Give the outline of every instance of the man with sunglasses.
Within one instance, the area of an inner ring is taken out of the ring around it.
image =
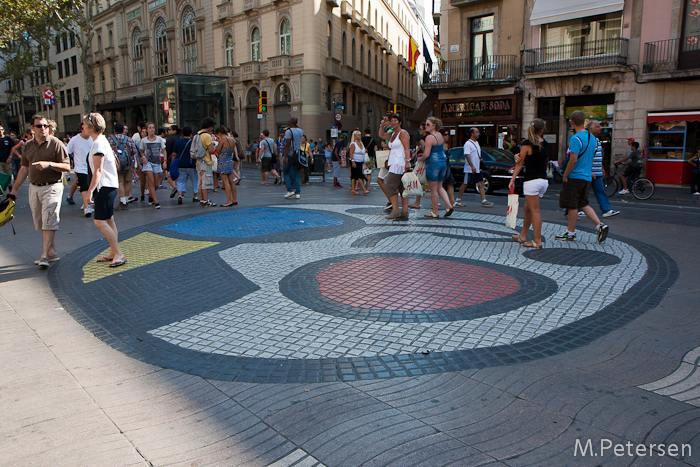
[[[36,231],[41,229],[43,246],[40,258],[34,263],[45,269],[52,262],[60,260],[54,244],[55,232],[58,228],[63,192],[62,173],[70,171],[69,157],[66,148],[60,140],[49,134],[50,126],[46,118],[42,116],[36,115],[31,118],[31,126],[34,133],[34,138],[26,143],[23,149],[20,168],[16,182],[9,196],[16,200],[18,190],[28,176],[30,181],[29,192],[29,202]]]

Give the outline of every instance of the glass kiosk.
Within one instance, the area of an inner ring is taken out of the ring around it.
[[[157,128],[166,128],[175,123],[180,128],[190,125],[195,132],[200,129],[201,121],[204,117],[211,117],[217,122],[217,126],[222,125],[228,126],[228,78],[217,76],[175,74],[155,80],[156,117],[155,121]]]

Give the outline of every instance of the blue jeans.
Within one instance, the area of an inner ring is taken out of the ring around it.
[[[188,178],[193,186],[194,195],[198,195],[198,179],[196,169],[192,168],[179,168],[179,174],[176,180],[176,184],[178,192],[186,193],[186,187]]]
[[[286,186],[288,192],[292,192],[292,191],[296,194],[300,194],[300,186],[301,178],[299,169],[295,166],[284,164],[283,172]]]
[[[19,170],[21,166],[21,159],[14,159],[13,157],[12,162],[13,180],[16,180],[18,173]]]
[[[602,213],[606,213],[612,209],[607,196],[605,190],[603,183],[603,176],[596,176],[591,183],[592,188],[597,201],[602,211]]]

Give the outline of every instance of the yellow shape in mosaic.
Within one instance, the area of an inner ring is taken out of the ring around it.
[[[97,259],[109,254],[109,248],[104,250],[83,267],[83,282],[87,283],[143,266],[198,251],[219,244],[219,242],[191,241],[176,239],[150,233],[142,233],[119,243],[121,249],[128,262],[120,267],[109,268],[109,262],[97,263]]]

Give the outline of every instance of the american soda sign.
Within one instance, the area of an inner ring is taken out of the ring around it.
[[[513,116],[514,113],[513,98],[503,98],[499,99],[476,99],[460,102],[446,102],[441,105],[441,118],[485,117],[508,116]]]

